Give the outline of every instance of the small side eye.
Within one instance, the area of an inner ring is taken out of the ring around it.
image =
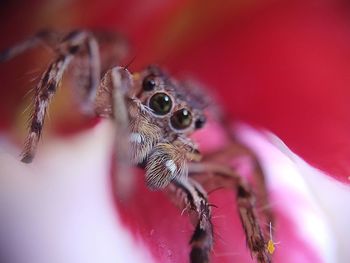
[[[180,129],[179,130],[188,128],[191,125],[192,121],[192,117],[191,112],[186,109],[180,109],[173,114],[170,120],[171,121],[171,125],[176,129]]]
[[[196,118],[195,124],[195,128],[198,129],[202,128],[205,124],[206,122],[206,117],[204,116],[200,116],[197,120]]]
[[[165,115],[170,112],[170,111],[172,108],[172,101],[170,97],[167,94],[163,93],[155,93],[150,99],[149,103],[149,107],[153,110],[155,114],[160,115]]]
[[[142,83],[142,86],[143,90],[148,91],[152,91],[156,86],[156,79],[155,75],[152,74],[146,77],[145,78]]]

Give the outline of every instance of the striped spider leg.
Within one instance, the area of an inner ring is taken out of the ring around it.
[[[260,218],[256,206],[256,196],[246,179],[241,176],[233,169],[224,162],[220,161],[222,156],[229,157],[236,157],[234,154],[230,155],[234,151],[244,154],[245,152],[235,144],[228,146],[228,150],[221,152],[220,151],[203,156],[199,162],[189,162],[188,167],[189,179],[185,181],[174,180],[167,189],[168,193],[173,201],[182,209],[190,211],[190,215],[194,218],[195,231],[190,242],[192,248],[190,256],[191,263],[205,262],[209,262],[210,255],[213,245],[213,226],[211,220],[211,209],[207,199],[207,192],[222,188],[228,188],[236,191],[236,196],[239,216],[246,236],[247,245],[250,250],[253,257],[260,263],[267,263],[272,262],[269,254],[267,234],[262,227],[261,219],[271,224],[271,211],[267,212],[263,211],[263,217]],[[258,168],[254,173],[259,173],[261,168]],[[246,148],[242,144],[240,147]],[[258,174],[254,177],[262,176]],[[197,155],[196,159],[201,158]]]
[[[42,75],[40,80],[35,89],[33,109],[30,119],[29,131],[22,154],[22,162],[29,163],[33,160],[38,142],[41,136],[47,110],[52,98],[55,94],[65,72],[71,64],[73,68],[78,68],[81,73],[76,75],[74,80],[79,83],[79,91],[82,111],[92,114],[93,110],[92,106],[95,99],[96,91],[100,81],[101,69],[101,61],[99,44],[98,40],[101,39],[104,43],[108,42],[112,43],[115,39],[122,39],[112,34],[99,34],[97,39],[92,32],[81,30],[76,30],[67,34],[50,31],[42,31],[30,38],[0,53],[0,62],[6,61],[15,57],[26,51],[42,45],[50,48],[55,53],[56,57],[51,63]],[[126,54],[121,54],[126,50],[124,41],[116,41],[117,48],[120,52],[117,54],[111,54],[115,59],[119,60]],[[79,63],[80,67],[74,67]]]
[[[198,182],[208,191],[212,191],[221,188],[226,188],[235,190],[239,215],[245,234],[248,248],[250,249],[251,253],[259,263],[267,263],[271,262],[270,256],[267,249],[268,241],[259,221],[258,213],[256,210],[255,199],[255,195],[251,188],[248,184],[247,181],[230,167],[218,162],[203,160],[202,162],[196,163],[191,163],[189,166],[189,172],[191,177]]]
[[[194,226],[195,226],[195,230],[191,238],[190,243],[191,247],[190,260],[191,263],[203,262],[210,262],[210,255],[213,245],[213,225],[211,221],[211,208],[205,191],[198,182],[190,178],[185,181],[179,181],[175,180],[166,188],[166,192],[174,203],[181,209],[183,210],[189,211],[189,215]]]
[[[238,159],[243,157],[250,167],[251,178],[253,182],[257,205],[260,209],[259,213],[264,219],[267,223],[264,232],[266,234],[270,232],[269,223],[274,224],[274,220],[275,221],[269,198],[265,175],[259,161],[253,151],[243,144],[236,139],[229,130],[225,127],[228,137],[228,141],[224,147],[217,151],[210,153],[206,154],[203,159],[205,161],[212,161],[216,159],[221,161],[226,159],[226,164],[230,162],[230,160]]]

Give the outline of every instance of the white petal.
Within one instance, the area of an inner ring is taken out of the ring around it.
[[[104,122],[90,130],[72,138],[50,141],[40,144],[38,154],[33,164],[28,165],[20,163],[19,159],[5,153],[4,144],[0,154],[0,249],[7,262],[66,263],[90,263],[102,262],[106,263],[143,262],[154,262],[145,246],[135,241],[131,234],[121,223],[116,212],[110,185],[110,173],[111,149],[113,145],[111,124]]]
[[[239,139],[251,147],[257,154],[268,176],[268,182],[271,191],[275,193],[278,198],[278,203],[273,204],[284,211],[297,227],[298,234],[318,252],[324,262],[333,263],[347,262],[350,257],[350,228],[347,226],[350,218],[350,211],[347,206],[350,202],[350,187],[339,182],[328,176],[324,173],[312,167],[292,152],[275,136],[270,133],[264,132],[259,132],[246,125],[240,124],[236,128]],[[298,202],[296,196],[303,202]]]

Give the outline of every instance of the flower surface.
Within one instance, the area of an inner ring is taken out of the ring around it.
[[[349,196],[344,186],[324,177],[329,176],[348,183],[350,147],[349,102],[349,35],[348,7],[341,1],[227,1],[217,4],[191,0],[185,1],[148,1],[142,4],[138,1],[39,1],[6,2],[0,10],[2,38],[0,48],[4,48],[44,27],[63,29],[85,28],[123,32],[132,44],[130,59],[125,64],[135,57],[130,69],[138,70],[149,64],[160,64],[176,75],[187,74],[207,86],[216,96],[218,102],[232,121],[241,121],[270,130],[280,138],[297,154],[324,173],[314,170],[277,143],[287,157],[263,135],[251,128],[237,128],[236,132],[244,142],[257,152],[269,176],[271,190],[278,217],[274,239],[277,243],[275,255],[277,262],[344,262],[347,258],[344,220],[349,217],[344,208]],[[116,208],[112,196],[109,168],[111,150],[108,141],[100,142],[110,128],[90,123],[77,111],[70,92],[64,84],[50,110],[51,117],[44,134],[44,142],[39,148],[38,168],[32,169],[18,163],[15,158],[7,156],[1,160],[1,178],[5,203],[14,205],[12,210],[6,204],[0,213],[9,217],[2,227],[8,230],[5,236],[15,239],[6,246],[29,252],[28,256],[39,256],[43,262],[54,254],[63,256],[62,262],[85,262],[86,257],[103,258],[105,262],[127,256],[136,256],[131,261],[185,262],[189,252],[188,242],[192,229],[187,219],[159,192],[149,192],[143,184],[141,172],[137,186],[137,193],[129,204],[117,203]],[[34,86],[52,55],[39,50],[0,66],[1,117],[0,128],[8,134],[24,133],[23,111],[27,107],[30,96],[23,100],[24,94]],[[251,258],[245,246],[243,233],[235,210],[234,193],[227,191],[210,194],[211,201],[219,208],[214,209],[215,237],[214,262],[250,262]],[[73,133],[78,137],[61,138],[59,152],[50,138],[59,131]],[[28,241],[18,242],[25,234],[46,248],[47,255]],[[205,133],[207,137],[217,137],[217,130]],[[122,244],[126,250],[141,252],[120,254]],[[90,127],[85,138],[80,132],[86,126]],[[73,197],[71,205],[67,199],[68,189]],[[32,237],[25,228],[41,234]],[[72,147],[74,140],[80,141],[78,148]],[[70,240],[72,230],[77,230],[74,239]],[[81,204],[86,214],[79,215]],[[86,221],[82,226],[78,222],[83,217]],[[13,230],[22,225],[23,232]],[[45,178],[32,182],[29,178]],[[102,219],[109,228],[102,228]],[[40,233],[40,227],[45,221],[44,230]],[[92,247],[99,248],[94,256]],[[100,144],[100,152],[94,149]],[[36,82],[28,82],[34,77]]]
[[[34,164],[28,165],[22,164],[14,156],[19,152],[3,144],[0,159],[2,169],[0,174],[1,196],[1,254],[6,262],[94,262],[98,261],[111,262],[187,262],[189,250],[188,241],[193,230],[186,212],[182,213],[160,192],[150,192],[144,185],[141,172],[133,197],[127,202],[117,201],[117,209],[111,184],[110,169],[113,135],[112,123],[102,122],[90,130],[72,137],[47,142],[41,149]],[[276,243],[275,262],[344,262],[348,256],[345,248],[348,243],[344,229],[349,212],[333,207],[348,203],[350,192],[335,181],[326,181],[323,174],[307,171],[305,166],[301,166],[270,142],[265,135],[243,124],[236,127],[237,134],[244,141],[251,144],[258,154],[267,173],[272,200],[271,204],[277,217],[272,240]],[[233,191],[221,190],[210,193],[209,200],[218,207],[213,210],[213,218],[216,239],[212,258],[214,262],[253,262],[245,245],[243,231],[238,218]],[[320,191],[326,188],[331,196],[335,194],[343,197],[341,203],[332,197],[326,200],[320,199]],[[286,176],[279,176],[282,170]],[[339,218],[334,215],[334,209],[338,214]]]

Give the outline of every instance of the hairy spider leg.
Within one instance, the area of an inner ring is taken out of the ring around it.
[[[266,227],[264,229],[265,234],[269,233],[270,230],[268,226],[268,222],[274,223],[274,216],[272,212],[271,205],[268,192],[266,178],[262,167],[261,166],[259,161],[253,152],[246,146],[239,142],[231,135],[230,142],[225,148],[218,151],[207,154],[204,157],[205,160],[211,160],[214,158],[220,158],[219,156],[225,158],[229,157],[231,159],[242,157],[247,157],[249,158],[252,170],[252,174],[257,202],[258,207],[260,208],[259,211],[265,219],[266,223]]]
[[[145,179],[146,177],[146,183],[149,188],[153,190],[161,189],[167,186],[171,181],[175,179],[179,180],[187,180],[188,176],[188,171],[187,164],[188,160],[186,155],[186,151],[183,147],[183,145],[177,145],[175,146],[171,143],[166,143],[162,142],[155,145],[147,161]]]
[[[60,42],[60,38],[62,38],[55,32],[50,31],[46,30],[43,30],[25,40],[20,42],[13,46],[0,52],[0,63],[7,61],[23,53],[28,50],[32,49],[42,44],[46,45],[51,48],[53,48]]]
[[[228,144],[225,148],[218,151],[207,154],[202,158],[206,160],[211,160],[214,156],[217,157],[220,155],[224,157],[230,157],[230,159],[245,156],[250,158],[251,165],[253,169],[252,174],[254,182],[254,191],[256,189],[257,203],[260,208],[258,212],[262,214],[267,223],[270,222],[274,223],[274,216],[272,212],[265,175],[259,161],[254,153],[246,146],[236,139],[233,133],[230,118],[225,113],[218,103],[213,103],[205,98],[210,98],[215,97],[215,94],[211,94],[209,90],[201,89],[199,88],[197,83],[192,81],[186,81],[184,84],[188,92],[190,92],[197,98],[199,98],[199,103],[211,113],[211,117],[221,125],[228,140]],[[268,223],[264,229],[264,235],[269,233]]]
[[[218,163],[204,161],[200,163],[189,163],[189,175],[191,176],[202,185],[207,191],[220,188],[227,188],[231,189],[235,187],[236,191],[237,204],[241,222],[246,236],[247,244],[252,254],[257,260],[260,263],[270,263],[271,261],[270,257],[266,248],[268,242],[264,235],[261,225],[259,221],[255,207],[255,196],[245,180],[229,167]]]
[[[131,191],[134,181],[134,174],[131,168],[134,164],[130,158],[129,123],[130,125],[129,112],[129,106],[128,102],[129,94],[133,87],[133,81],[132,76],[127,69],[120,67],[114,67],[106,72],[101,81],[98,89],[94,107],[96,115],[103,117],[112,117],[114,121],[115,135],[115,145],[117,170],[116,173],[116,193],[121,197],[126,197]]]
[[[27,163],[31,162],[34,157],[37,145],[41,135],[48,106],[52,98],[56,92],[65,71],[71,62],[78,50],[87,44],[89,48],[88,48],[91,59],[98,60],[91,64],[93,64],[92,68],[97,71],[92,75],[99,80],[100,76],[99,67],[99,53],[96,41],[90,34],[84,31],[70,33],[62,42],[62,46],[60,49],[58,57],[54,60],[43,74],[36,88],[34,102],[34,109],[31,117],[29,131],[22,154],[22,161]],[[94,79],[94,85],[98,82]]]
[[[199,184],[193,180],[189,179],[184,181],[174,180],[167,189],[169,194],[177,196],[177,205],[184,209],[189,209],[194,219],[195,230],[190,240],[191,249],[190,258],[190,263],[206,263],[210,262],[210,255],[213,245],[213,225],[211,221],[211,209],[207,199],[207,196],[205,192]]]
[[[7,49],[0,53],[0,62],[4,62],[13,58],[28,50],[38,47],[40,45],[46,46],[57,54],[58,57],[62,56],[71,55],[81,58],[81,63],[80,70],[87,68],[87,73],[84,73],[82,78],[86,79],[88,81],[80,81],[79,84],[83,83],[83,85],[79,85],[79,89],[84,89],[83,97],[79,98],[82,104],[82,110],[86,113],[91,113],[92,111],[91,105],[92,105],[95,97],[96,89],[99,83],[101,70],[100,61],[99,46],[94,36],[88,31],[77,30],[66,34],[50,30],[43,30],[31,37]]]

